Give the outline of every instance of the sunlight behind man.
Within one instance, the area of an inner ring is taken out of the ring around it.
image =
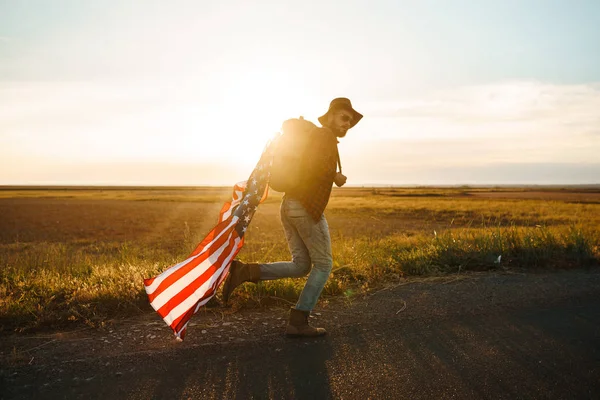
[[[207,141],[216,148],[216,152],[227,157],[231,162],[250,166],[254,164],[266,144],[280,128],[283,120],[297,116],[298,110],[306,110],[307,105],[315,104],[315,100],[308,98],[303,92],[304,82],[291,80],[286,70],[274,68],[270,70],[243,66],[235,69],[224,70],[222,80],[228,82],[215,97],[215,102],[211,107],[211,116],[199,123],[197,141]]]

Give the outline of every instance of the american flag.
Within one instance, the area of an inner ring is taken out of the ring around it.
[[[178,339],[183,341],[187,326],[191,317],[216,294],[217,289],[227,276],[231,262],[243,246],[245,233],[258,207],[268,196],[268,184],[272,159],[271,145],[267,147],[248,180],[234,185],[232,200],[225,203],[220,212],[218,223],[194,250],[186,260],[172,266],[156,277],[143,280],[151,305],[171,328]]]

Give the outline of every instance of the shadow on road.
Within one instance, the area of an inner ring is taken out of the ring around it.
[[[142,391],[151,398],[183,398],[201,395],[217,398],[254,398],[258,397],[281,398],[317,398],[322,399],[331,398],[328,365],[332,355],[330,338],[326,337],[307,342],[291,339],[285,343],[278,342],[276,346],[262,349],[259,344],[253,346],[252,350],[248,350],[248,346],[232,345],[233,349],[227,351],[227,355],[220,355],[211,351],[207,354],[205,346],[186,351],[186,357],[165,359],[160,368],[150,368],[150,374],[145,374],[146,382],[140,385]]]
[[[284,398],[307,399],[385,397],[437,398],[452,394],[474,398],[495,398],[499,395],[509,398],[536,397],[582,398],[598,392],[600,369],[592,367],[598,358],[600,303],[595,301],[582,308],[574,305],[543,310],[535,309],[500,315],[465,316],[448,320],[433,320],[422,323],[406,323],[399,319],[379,320],[372,323],[345,327],[343,336],[332,335],[318,340],[303,340],[279,339],[254,343],[225,345],[220,348],[200,347],[155,363],[158,367],[141,368],[137,375],[144,376],[146,383],[138,383],[147,390],[144,395],[150,398]]]

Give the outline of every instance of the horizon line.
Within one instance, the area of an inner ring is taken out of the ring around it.
[[[366,184],[350,184],[343,187],[333,187],[333,189],[340,189],[351,188],[355,189],[366,188],[467,188],[471,187],[476,188],[487,188],[502,187],[506,188],[517,187],[550,187],[554,188],[567,187],[600,187],[600,183],[507,183],[497,184],[493,183],[475,184],[466,183],[461,184],[378,184],[364,183]],[[157,188],[188,189],[199,188],[230,188],[234,185],[170,185],[160,184],[152,185],[120,184],[31,184],[9,185],[0,184],[0,190],[37,189],[100,189],[106,188],[121,189],[134,188],[134,189]]]

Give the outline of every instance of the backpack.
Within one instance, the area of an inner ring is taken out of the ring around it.
[[[279,192],[286,192],[291,191],[300,186],[303,169],[304,160],[310,156],[309,148],[314,131],[317,127],[314,123],[306,120],[302,117],[286,120],[282,125],[282,132],[274,141],[274,146],[273,159],[269,184],[272,189]],[[338,153],[338,163],[341,171],[341,166]]]

